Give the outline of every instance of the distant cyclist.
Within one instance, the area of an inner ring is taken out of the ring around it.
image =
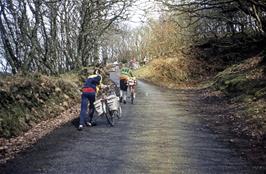
[[[120,102],[124,101],[123,102],[125,105],[126,103],[127,91],[128,85],[127,83],[130,77],[134,77],[133,76],[131,69],[127,67],[123,64],[122,68],[120,72]]]
[[[136,91],[135,90],[137,83],[136,77],[130,77],[128,81],[128,85],[130,93],[131,101],[132,105],[135,98]]]

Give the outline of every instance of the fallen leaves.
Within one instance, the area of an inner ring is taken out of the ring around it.
[[[4,138],[0,138],[0,163],[4,163],[8,160],[14,158],[15,154],[29,147],[35,143],[42,137],[48,134],[55,129],[58,128],[65,123],[66,123],[72,120],[78,116],[79,112],[79,105],[77,105],[63,112],[59,115],[57,117],[46,120],[41,122],[37,124],[31,129],[20,136],[13,138],[8,139]]]
[[[263,105],[261,100],[257,101],[253,101],[248,103],[239,102],[238,100],[231,100],[228,96],[223,94],[221,91],[203,90],[200,98],[196,99],[196,112],[199,108],[204,116],[204,122],[207,126],[210,129],[216,133],[220,134],[228,139],[228,142],[236,147],[240,153],[252,161],[260,164],[265,165],[266,159],[266,117],[262,115],[266,103],[264,101]],[[246,108],[253,108],[249,110]]]

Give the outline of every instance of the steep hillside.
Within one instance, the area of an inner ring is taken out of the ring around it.
[[[232,66],[221,72],[216,76],[213,85],[210,87],[215,91],[220,91],[224,96],[228,98],[228,102],[232,105],[236,106],[235,112],[232,119],[232,129],[240,135],[244,135],[256,143],[264,143],[266,146],[266,70],[266,65],[262,62],[263,58],[262,56],[255,56],[244,61],[238,64]]]
[[[262,54],[259,54],[243,61],[237,64],[232,65],[216,75],[211,83],[208,83],[209,87],[203,90],[202,98],[198,107],[206,114],[205,120],[208,127],[214,131],[223,135],[229,135],[229,141],[246,157],[252,160],[253,162],[265,165],[266,157],[266,82],[266,78],[265,74],[266,66],[263,60]]]
[[[1,97],[0,106],[0,137],[7,137],[5,138],[16,136],[29,129],[41,121],[49,118],[54,117],[76,103],[79,98],[79,88],[75,81],[74,77],[68,76],[68,80],[65,75],[64,77],[50,77],[37,74],[27,76],[9,76],[3,77],[0,81],[0,99]]]

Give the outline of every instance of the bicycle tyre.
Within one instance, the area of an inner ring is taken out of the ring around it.
[[[113,127],[115,123],[114,118],[114,113],[108,110],[105,114],[107,121],[111,127]]]
[[[118,109],[120,110],[118,110],[118,114],[119,120],[122,116],[122,107],[120,105]]]
[[[122,109],[120,105],[118,109],[118,110],[113,111],[114,118],[115,117],[117,117],[119,120],[122,116]]]
[[[131,104],[134,104],[134,94],[131,90]]]

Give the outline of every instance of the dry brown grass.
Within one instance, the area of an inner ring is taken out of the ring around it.
[[[207,76],[207,72],[204,68],[204,63],[199,61],[200,60],[187,58],[180,56],[179,57],[167,58],[160,58],[152,60],[149,64],[137,70],[135,73],[138,78],[144,79],[150,81],[159,85],[168,87],[172,88],[189,87],[195,86],[196,83],[202,80]]]

